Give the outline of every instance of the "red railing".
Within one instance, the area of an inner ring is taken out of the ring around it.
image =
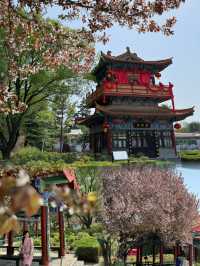
[[[159,85],[153,85],[149,86],[137,85],[121,84],[109,83],[105,83],[101,86],[96,88],[96,90],[87,96],[87,104],[92,105],[97,101],[106,97],[107,96],[130,96],[141,97],[160,98],[166,100],[171,99],[173,98],[173,94],[172,90],[173,86],[170,82],[169,85],[164,85],[160,83]]]

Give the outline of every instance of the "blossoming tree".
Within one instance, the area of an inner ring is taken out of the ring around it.
[[[0,148],[4,158],[9,158],[10,154],[16,143],[23,119],[32,106],[48,98],[55,90],[58,85],[58,81],[68,79],[73,76],[73,73],[86,73],[90,68],[91,58],[93,58],[94,50],[92,46],[87,42],[75,31],[63,27],[54,21],[43,20],[39,17],[37,23],[34,28],[29,28],[25,17],[23,23],[22,19],[19,20],[15,17],[10,23],[12,24],[10,33],[6,31],[6,25],[2,24],[0,28],[1,41],[0,46],[2,62],[5,66],[1,73],[2,77],[0,103],[1,118],[0,133]],[[76,53],[73,47],[76,42]],[[22,14],[26,17],[26,12]]]
[[[130,169],[125,167],[118,169],[108,169],[103,174],[103,184],[102,195],[103,209],[102,214],[103,222],[109,232],[122,237],[128,237],[137,242],[142,236],[155,235],[159,237],[161,243],[168,245],[174,244],[178,241],[185,243],[190,243],[192,239],[191,231],[193,223],[198,216],[198,201],[194,194],[189,193],[184,184],[182,177],[177,173],[170,169],[163,169],[148,167],[139,168],[135,167]]]

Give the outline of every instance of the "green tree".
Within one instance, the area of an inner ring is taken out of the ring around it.
[[[48,21],[41,20],[43,27],[43,31],[39,32],[39,29],[34,35],[30,33],[26,40],[25,47],[21,47],[21,50],[18,50],[17,55],[11,49],[6,48],[6,37],[2,32],[1,36],[5,41],[0,41],[0,51],[5,62],[5,65],[11,59],[16,66],[16,71],[11,74],[7,68],[7,73],[4,79],[8,85],[8,90],[12,95],[13,102],[9,100],[5,106],[7,108],[5,112],[0,112],[0,150],[2,153],[4,159],[8,159],[16,143],[25,118],[35,110],[35,106],[45,101],[57,93],[57,89],[60,85],[60,81],[72,79],[76,80],[72,70],[70,70],[72,62],[69,64],[69,69],[63,65],[64,61],[60,60],[58,54],[64,53],[69,47],[69,43],[64,39],[63,35],[67,34],[70,30],[62,27],[62,26],[54,21]],[[61,38],[57,40],[57,43],[50,41],[52,34],[51,28],[55,23],[59,32],[63,34]],[[14,36],[16,39],[16,45],[20,45],[19,40],[23,34],[23,30],[19,28],[15,28]],[[83,60],[84,62],[84,53],[82,49],[83,54],[79,53],[79,58],[75,58],[72,60],[74,65],[78,67]],[[46,54],[48,50],[54,51],[55,55],[54,59],[53,59]],[[53,65],[47,60],[51,60],[56,60]],[[12,107],[14,106],[21,106],[21,110]],[[68,89],[71,87],[67,86],[65,87]]]
[[[87,167],[82,167],[78,168],[76,173],[77,175],[78,183],[80,184],[80,188],[81,192],[85,195],[87,195],[92,192],[98,193],[96,192],[99,190],[100,182],[100,172],[101,170],[94,166],[89,166]],[[85,214],[84,213],[80,214],[77,214],[77,215],[81,222],[86,228],[90,228],[91,225],[94,219],[94,216],[95,214],[91,212]],[[98,208],[98,204],[96,204],[96,208]]]
[[[189,133],[200,132],[200,122],[195,121],[188,123],[184,123],[182,128],[179,130],[177,131],[180,132],[184,132]]]
[[[59,94],[58,92],[53,99],[52,110],[54,112],[55,120],[55,127],[57,130],[57,135],[59,139],[59,151],[62,152],[63,150],[64,139],[65,133],[69,132],[69,130],[71,127],[73,123],[73,120],[75,112],[75,103],[72,102],[69,95],[68,95],[62,90],[61,89]]]
[[[54,118],[53,113],[49,110],[48,109],[48,105],[45,109],[38,112],[37,113],[35,112],[26,119],[24,123],[24,132],[26,136],[26,143],[29,145],[34,146],[42,150],[52,150],[53,145],[55,142],[55,133]]]
[[[196,121],[188,123],[187,128],[188,128],[188,132],[200,132],[200,123],[198,122],[194,122]]]
[[[55,94],[57,85],[60,80],[67,79],[72,77],[72,73],[63,67],[61,67],[54,73],[47,71],[41,71],[25,80],[18,80],[10,85],[10,90],[14,91],[18,95],[18,99],[24,102],[27,106],[26,110],[21,113],[13,113],[13,112],[5,114],[6,113],[0,113],[0,133],[1,137],[0,140],[0,149],[2,153],[4,159],[8,159],[10,156],[10,154],[16,143],[25,119],[29,115],[34,113],[34,110],[37,110],[36,106],[45,102],[50,96]]]

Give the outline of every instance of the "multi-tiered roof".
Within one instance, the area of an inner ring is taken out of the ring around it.
[[[119,68],[124,67],[125,64],[128,68],[136,68],[139,70],[144,70],[152,72],[154,74],[163,70],[171,64],[172,64],[172,58],[164,59],[165,60],[152,61],[148,61],[144,60],[139,57],[138,57],[136,53],[131,53],[130,49],[127,46],[127,51],[124,53],[120,55],[116,56],[112,56],[110,50],[106,55],[102,51],[99,63],[93,72],[95,75],[97,77],[102,75],[102,69],[103,71],[110,67],[114,66]]]
[[[93,107],[97,108],[95,114],[82,120],[83,123],[89,124],[96,119],[99,115],[101,113],[118,117],[125,115],[137,118],[147,118],[176,121],[185,119],[187,117],[193,114],[194,108],[175,110],[173,91],[173,86],[169,81],[169,85],[165,85],[160,82],[155,83],[155,77],[159,78],[161,76],[160,72],[173,63],[171,58],[155,61],[148,61],[141,59],[136,53],[132,53],[128,47],[126,52],[117,56],[112,56],[110,51],[107,54],[101,53],[100,61],[93,71],[98,84],[96,90],[87,96],[87,104],[89,108]],[[110,105],[110,99],[122,98],[125,97],[140,101],[153,100],[156,104],[151,106],[139,106],[123,104],[117,105]],[[167,100],[172,100],[172,109],[162,107],[157,104]]]

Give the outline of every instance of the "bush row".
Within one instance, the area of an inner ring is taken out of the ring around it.
[[[75,153],[67,153],[49,152],[43,151],[45,152],[43,152],[38,149],[34,147],[25,147],[16,152],[12,158],[12,161],[16,164],[22,165],[27,163],[31,161],[36,161],[53,162],[57,162],[59,161],[65,163],[71,163],[77,160],[77,154]]]
[[[90,153],[74,153],[76,152],[68,153],[49,152],[45,151],[43,152],[36,147],[32,147],[28,146],[30,147],[25,147],[21,149],[13,155],[12,159],[13,163],[20,165],[23,165],[28,163],[31,161],[39,161],[55,163],[70,163],[78,162],[79,164],[84,163],[90,163],[92,164],[96,162],[107,163],[111,163],[111,156],[107,154],[98,154],[94,155]],[[148,158],[148,157],[140,155],[141,156],[131,156],[129,157],[130,163],[147,164],[147,163],[155,165],[162,162],[158,160],[153,160]],[[121,164],[127,164],[127,161],[122,161],[118,162],[114,162],[116,163]]]
[[[99,246],[98,242],[95,237],[91,236],[90,235],[86,233],[82,233],[82,235],[80,238],[80,239],[75,240],[74,244],[75,246],[75,253],[78,259],[78,260],[82,260],[86,262],[98,263],[99,250]]]
[[[68,247],[71,246],[75,252],[75,256],[76,255],[78,260],[82,260],[86,262],[98,263],[99,251],[99,246],[98,242],[95,237],[89,235],[89,234],[85,232],[81,232],[76,235],[72,233],[68,235],[66,233],[66,240]],[[51,235],[51,246],[59,246],[59,234],[56,232]],[[40,246],[41,244],[41,238],[39,237],[35,237],[33,241],[34,241],[34,246]]]
[[[188,151],[181,151],[179,154],[179,155],[181,159],[181,160],[186,161],[200,161],[200,150],[190,150]]]
[[[89,229],[84,229],[84,231],[74,231],[69,229],[65,231],[66,236],[66,240],[68,247],[72,250],[74,250],[76,255],[79,260],[83,260],[86,262],[90,262],[97,263],[100,252],[100,246],[97,240],[97,236],[99,236],[99,234],[102,234],[103,228],[101,224],[99,223],[93,223]]]

